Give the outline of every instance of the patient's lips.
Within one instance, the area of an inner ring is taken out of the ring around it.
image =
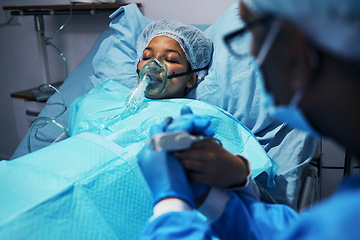
[[[158,77],[152,76],[150,76],[149,88],[150,87],[156,87],[160,85],[161,84],[163,84],[163,82],[159,76]]]

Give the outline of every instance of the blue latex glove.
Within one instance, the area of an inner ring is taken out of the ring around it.
[[[166,124],[162,125],[163,129],[166,129],[166,132],[175,131],[186,131],[192,134],[197,135],[201,135],[210,137],[214,136],[214,130],[210,126],[211,121],[208,117],[202,116],[194,115],[190,107],[184,106],[181,110],[181,116],[177,118],[170,120],[168,119]],[[199,197],[206,192],[209,188],[209,186],[197,182],[189,181],[195,198]]]
[[[186,131],[192,134],[197,135],[201,135],[210,137],[214,136],[214,131],[210,126],[211,121],[208,117],[202,116],[194,115],[192,111],[189,106],[184,106],[181,110],[181,116],[172,120],[172,122],[166,126],[163,126],[166,128],[166,132],[175,131]]]
[[[172,153],[154,151],[146,146],[139,152],[137,156],[139,160],[139,165],[145,179],[153,195],[154,205],[163,199],[173,197],[181,199],[187,202],[190,206],[194,208],[194,199],[192,191],[184,170],[178,159]],[[164,132],[164,125],[154,125],[150,130],[150,135],[152,136],[156,134]]]

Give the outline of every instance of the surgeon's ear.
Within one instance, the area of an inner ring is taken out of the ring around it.
[[[194,88],[196,86],[198,78],[197,74],[192,74],[190,75],[189,76],[188,81],[186,87],[189,88]]]

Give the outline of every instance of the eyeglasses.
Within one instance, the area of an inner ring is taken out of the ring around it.
[[[244,24],[246,25],[240,29],[230,33],[225,36],[224,39],[225,44],[229,51],[235,56],[239,58],[241,58],[249,54],[249,45],[244,46],[242,43],[244,38],[245,38],[244,35],[250,31],[256,28],[261,26],[268,25],[274,22],[275,18],[271,15],[267,15],[254,21]],[[268,37],[264,38],[265,39]]]

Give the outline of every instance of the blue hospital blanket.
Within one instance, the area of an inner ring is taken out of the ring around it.
[[[130,89],[110,80],[97,86],[86,95],[76,100],[71,106],[69,124],[72,137],[14,160],[0,162],[0,239],[127,239],[138,239],[148,219],[152,214],[152,201],[151,194],[138,166],[136,155],[143,146],[149,135],[148,131],[150,126],[161,121],[168,116],[179,116],[182,105],[189,105],[196,114],[209,116],[217,137],[227,150],[235,154],[241,154],[250,159],[254,177],[266,170],[271,183],[278,166],[270,159],[250,131],[231,115],[207,103],[186,99],[146,101],[144,108],[132,116],[119,121],[116,116],[123,111],[123,103]],[[99,127],[99,122],[113,123],[104,128]]]
[[[75,100],[70,107],[69,128],[70,135],[74,135],[86,131],[91,132],[104,137],[127,149],[132,154],[136,155],[144,145],[145,141],[149,138],[149,130],[152,125],[161,123],[167,116],[176,117],[180,115],[181,108],[185,105],[189,106],[195,114],[209,117],[211,120],[211,126],[215,131],[215,138],[220,140],[225,149],[234,154],[240,154],[250,160],[254,178],[262,172],[266,171],[270,177],[271,183],[279,166],[270,159],[250,130],[235,118],[225,111],[211,104],[197,100],[180,98],[174,99],[154,100],[146,99],[138,112],[124,119],[121,116],[125,109],[125,102],[130,90],[122,85],[112,80],[108,80],[97,86],[86,95]]]
[[[11,161],[0,161],[0,239],[8,240],[23,239],[53,239],[72,239],[76,240],[87,239],[138,239],[143,227],[152,213],[152,202],[151,195],[138,167],[136,157],[130,154],[125,149],[102,137],[88,133],[83,133]]]

